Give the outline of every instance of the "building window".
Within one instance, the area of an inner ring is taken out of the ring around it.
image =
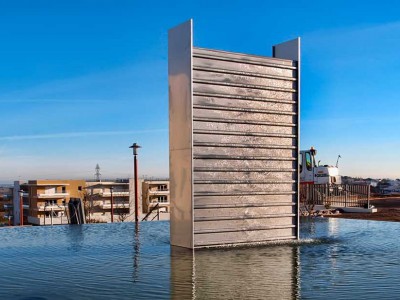
[[[312,171],[312,161],[311,154],[308,152],[307,151],[305,157],[306,163],[306,167],[308,171]]]
[[[62,188],[62,193],[66,193],[66,187],[64,185]]]
[[[166,191],[167,189],[167,185],[163,184],[165,185],[159,185],[158,187],[158,191]]]
[[[78,191],[82,191],[82,186],[78,186]]]
[[[163,203],[167,202],[167,196],[165,195],[161,196],[158,197],[158,202]]]

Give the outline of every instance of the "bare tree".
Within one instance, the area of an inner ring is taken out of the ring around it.
[[[129,199],[128,202],[124,201],[123,202],[119,202],[119,204],[116,211],[118,215],[118,220],[121,222],[123,222],[135,212],[130,212],[130,207],[132,207],[131,202]]]

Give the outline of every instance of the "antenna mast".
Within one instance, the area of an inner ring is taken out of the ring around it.
[[[99,164],[96,164],[96,166],[95,171],[96,169],[95,175],[95,179],[97,182],[101,182],[101,177],[100,168]]]

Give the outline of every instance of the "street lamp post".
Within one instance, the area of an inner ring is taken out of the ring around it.
[[[111,220],[112,224],[114,220],[114,216],[113,201],[113,189],[115,188],[111,187],[110,186],[111,198]]]
[[[128,148],[132,148],[133,149],[134,161],[134,184],[135,202],[135,221],[137,224],[138,220],[138,180],[137,175],[138,177],[137,164],[137,149],[142,147],[137,144],[138,143],[134,143]]]
[[[20,226],[23,226],[23,195],[24,191],[22,189],[19,191],[20,197]]]

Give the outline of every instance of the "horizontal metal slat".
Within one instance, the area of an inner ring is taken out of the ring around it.
[[[193,48],[193,57],[204,58],[214,60],[226,61],[243,63],[250,64],[280,68],[287,69],[295,70],[298,68],[292,65],[297,63],[290,60],[286,60],[274,58],[268,58],[259,56],[237,53],[228,52],[224,51],[212,50],[197,48]]]
[[[278,236],[267,238],[263,238],[256,241],[244,241],[240,242],[236,240],[237,241],[225,242],[223,243],[225,247],[253,244],[257,245],[270,244],[271,242],[282,241],[286,241],[293,240],[297,239],[297,237],[292,235],[290,236]],[[202,242],[196,241],[195,244],[194,248],[196,249],[205,248],[211,248],[220,247],[221,243],[220,241],[216,241]]]
[[[250,88],[254,87],[271,88],[283,89],[287,91],[294,90],[298,89],[296,83],[292,80],[288,80],[284,79],[276,78],[271,74],[267,74],[261,73],[263,75],[267,75],[268,78],[257,76],[249,76],[241,74],[232,74],[228,73],[221,72],[203,71],[205,70],[194,69],[192,74],[194,83],[203,83],[208,82],[211,84],[223,84],[225,83],[240,86],[246,85]],[[236,70],[232,70],[233,73],[236,73]],[[238,71],[243,72],[242,69]]]
[[[194,135],[195,134],[201,134],[220,135],[224,135],[245,136],[249,136],[264,137],[268,137],[289,138],[296,138],[296,135],[289,134],[285,134],[265,133],[248,132],[238,131],[224,131],[218,130],[220,131],[214,130],[193,130]]]
[[[220,168],[214,167],[216,168],[202,167],[195,167],[193,172],[294,172],[298,170],[296,169],[292,169],[286,168],[288,169],[276,168],[237,168],[233,169],[227,168]]]
[[[262,109],[253,109],[249,108],[233,107],[224,106],[210,105],[193,105],[193,108],[209,110],[236,111],[238,112],[255,113],[271,114],[276,115],[288,115],[293,116],[297,115],[297,112],[278,111]]]
[[[287,111],[294,112],[298,111],[297,105],[293,103],[288,103],[268,101],[252,101],[240,99],[224,98],[217,97],[197,96],[193,96],[193,105],[205,105],[203,106],[212,105],[234,107],[250,108],[259,109],[266,109],[276,111]]]
[[[254,216],[250,215],[242,216],[228,216],[208,217],[195,217],[194,220],[196,222],[208,221],[227,220],[233,220],[252,219],[256,219],[273,218],[292,217],[296,217],[296,214],[267,214],[265,215],[258,215]]]
[[[235,96],[243,96],[258,97],[263,98],[284,100],[291,101],[296,101],[298,96],[297,93],[292,92],[288,91],[283,91],[271,89],[258,89],[246,87],[226,85],[216,84],[195,83],[192,85],[193,93],[210,93]]]
[[[258,97],[249,96],[231,95],[214,93],[200,92],[194,92],[193,95],[196,96],[208,97],[223,98],[233,99],[242,100],[256,101],[263,102],[284,103],[287,104],[295,104],[298,102],[293,100],[279,99],[272,98]]]
[[[222,143],[202,142],[195,142],[194,141],[193,146],[198,147],[217,147],[238,148],[247,148],[252,147],[250,148],[270,149],[286,149],[295,150],[296,148],[295,146],[285,145],[275,145],[255,144],[248,144],[242,143],[244,144],[234,143]]]
[[[231,160],[258,160],[279,161],[294,161],[298,158],[290,157],[278,157],[258,156],[240,156],[228,155],[230,156],[222,155],[194,155],[193,158],[196,159],[210,159]]]
[[[202,71],[216,73],[227,74],[244,76],[260,78],[274,79],[281,80],[294,81],[292,82],[297,81],[297,77],[292,77],[275,75],[265,74],[258,72],[253,72],[239,71],[226,69],[209,67],[203,66],[194,66],[193,69],[198,71]]]
[[[249,227],[233,228],[220,228],[212,229],[194,230],[194,234],[204,234],[213,233],[232,232],[253,231],[265,230],[284,229],[290,228],[294,228],[297,226],[293,225],[283,225],[279,226],[253,226]]]
[[[262,195],[293,195],[297,193],[293,191],[272,191],[274,192],[265,191],[259,192],[261,191],[245,191],[241,192],[196,192],[194,193],[194,197],[208,196],[241,196]]]
[[[194,209],[201,209],[220,208],[229,208],[250,207],[261,207],[282,206],[294,206],[297,204],[293,202],[272,202],[270,203],[238,203],[216,204],[212,204],[194,205]]]
[[[270,122],[266,121],[264,122],[260,121],[246,120],[232,120],[216,118],[200,117],[193,117],[193,121],[203,122],[212,123],[217,123],[238,124],[259,125],[273,126],[290,127],[295,127],[298,125],[293,123],[275,122]]]
[[[220,179],[218,180],[194,180],[194,184],[288,184],[295,183],[295,181],[294,180],[286,181],[266,181],[246,180],[228,180]]]
[[[193,171],[193,179],[196,180],[240,180],[259,181],[284,181],[295,180],[297,177],[297,173],[293,172],[254,172],[250,171],[240,172],[199,172]]]
[[[244,84],[228,82],[216,81],[206,80],[194,79],[192,83],[196,84],[217,85],[221,86],[232,87],[244,88],[248,89],[267,90],[278,91],[291,93],[295,93],[298,91],[295,89],[284,88],[271,86],[262,85],[248,84]]]

